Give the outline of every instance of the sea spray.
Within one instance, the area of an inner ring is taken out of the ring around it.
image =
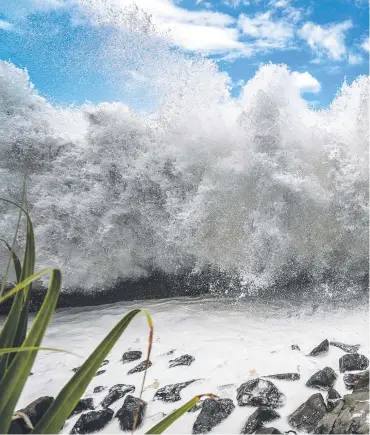
[[[335,282],[350,283],[362,282],[368,275],[368,77],[359,77],[350,84],[344,83],[331,105],[325,110],[313,110],[302,97],[286,65],[268,64],[260,67],[253,78],[247,82],[238,98],[231,98],[229,76],[218,71],[215,62],[176,51],[167,40],[150,34],[150,22],[140,15],[140,28],[131,31],[131,39],[117,30],[107,32],[107,50],[97,53],[102,70],[116,87],[122,90],[122,100],[129,102],[136,95],[146,95],[135,108],[119,102],[59,107],[38,94],[27,72],[7,62],[0,62],[0,195],[19,200],[23,175],[27,179],[29,204],[35,226],[38,266],[61,266],[65,288],[104,289],[116,281],[144,277],[156,271],[174,275],[189,271],[215,270],[235,278],[248,292],[264,290],[304,278],[319,283]],[[0,235],[7,236],[15,231],[16,212],[1,205]],[[92,53],[86,53],[86,62],[92,62]]]

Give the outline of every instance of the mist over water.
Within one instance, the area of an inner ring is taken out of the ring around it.
[[[0,62],[0,193],[2,197],[20,199],[22,174],[26,174],[30,212],[35,226],[38,266],[58,266],[62,269],[65,288],[107,288],[119,279],[144,277],[157,270],[176,274],[185,270],[200,271],[209,267],[238,278],[247,291],[262,291],[304,276],[318,283],[332,282],[356,284],[368,275],[368,77],[360,77],[351,84],[345,84],[327,109],[318,111],[310,108],[302,97],[287,66],[269,64],[261,67],[243,89],[239,98],[231,98],[229,78],[211,61],[182,54],[163,39],[154,39],[139,29],[129,41],[123,33],[110,32],[105,49],[99,52],[102,72],[117,86],[121,86],[127,102],[136,95],[142,97],[142,108],[133,109],[121,102],[58,108],[39,95],[26,71],[6,62]],[[11,240],[18,216],[15,210],[1,204],[0,235]]]

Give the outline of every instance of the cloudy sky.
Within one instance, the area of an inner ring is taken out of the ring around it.
[[[331,101],[344,79],[350,82],[360,74],[368,74],[369,45],[368,24],[369,5],[367,0],[149,0],[136,0],[134,4],[147,13],[148,20],[157,33],[170,39],[173,45],[187,52],[209,57],[217,62],[220,70],[229,73],[233,95],[237,95],[244,83],[253,76],[259,65],[268,62],[287,64],[293,72],[292,77],[300,88],[305,99],[317,107],[325,106]],[[113,87],[109,87],[102,77],[99,66],[93,55],[96,47],[100,47],[105,37],[100,29],[111,26],[129,31],[134,31],[128,26],[127,13],[132,13],[132,0],[18,0],[0,3],[0,58],[27,68],[32,80],[42,94],[59,103],[83,103],[86,99],[95,102],[113,100],[119,98]]]

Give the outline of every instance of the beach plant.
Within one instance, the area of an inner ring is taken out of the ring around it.
[[[22,264],[15,252],[15,236],[11,246],[5,239],[0,239],[9,251],[9,260],[4,274],[0,292],[0,304],[12,297],[13,299],[10,310],[3,324],[0,334],[0,433],[8,433],[18,401],[36,358],[38,351],[47,350],[59,352],[69,352],[64,350],[41,347],[42,340],[57,304],[62,282],[61,270],[54,268],[45,268],[35,273],[35,242],[32,221],[26,208],[23,194],[22,205],[18,205],[12,201],[0,198],[0,200],[19,208],[20,213],[17,226],[17,235],[22,213],[26,216],[26,241],[23,261]],[[148,349],[146,363],[148,369],[153,337],[153,324],[151,316],[145,309],[133,309],[126,314],[109,333],[77,371],[67,384],[62,389],[41,419],[32,429],[31,433],[50,434],[59,432],[81,398],[90,382],[108,354],[127,327],[138,314],[143,314],[146,318],[149,329]],[[43,302],[28,331],[28,316],[30,300],[31,283],[45,275],[49,275],[49,281]],[[182,415],[195,405],[203,396],[216,397],[210,394],[195,397],[166,417],[146,433],[160,434]],[[5,285],[8,280],[9,264],[13,263],[17,284],[11,289],[5,292]],[[145,370],[140,393],[140,398],[144,388],[147,369]],[[136,417],[134,424],[134,430],[138,421]]]

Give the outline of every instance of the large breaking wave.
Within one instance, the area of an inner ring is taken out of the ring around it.
[[[27,174],[28,196],[36,234],[38,267],[54,265],[62,268],[66,287],[92,288],[107,287],[118,279],[143,277],[157,270],[173,274],[188,270],[197,271],[210,267],[236,277],[248,289],[263,289],[304,276],[315,281],[356,282],[365,278],[368,270],[368,77],[360,77],[351,84],[344,84],[331,105],[325,110],[312,110],[301,96],[286,65],[263,65],[244,88],[239,98],[230,97],[227,75],[218,72],[215,64],[207,60],[180,56],[168,49],[166,64],[161,71],[148,67],[148,71],[158,71],[150,80],[152,97],[160,86],[166,89],[154,110],[148,114],[142,114],[121,103],[106,103],[66,108],[55,107],[37,93],[26,71],[6,62],[0,62],[0,192],[3,197],[19,199],[23,174]],[[17,212],[1,205],[0,235],[9,238],[14,233]]]

